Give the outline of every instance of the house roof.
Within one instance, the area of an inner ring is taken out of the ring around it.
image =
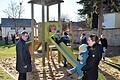
[[[31,3],[38,4],[42,5],[43,1],[44,1],[44,4],[48,6],[56,4],[63,2],[65,2],[63,0],[31,0],[27,3]]]
[[[86,28],[87,26],[86,27],[86,22],[85,21],[81,21],[79,22],[72,22],[72,26],[76,27],[77,28],[81,28],[79,27],[83,28]]]
[[[1,27],[31,27],[32,21],[32,19],[20,19],[6,18],[1,18]]]

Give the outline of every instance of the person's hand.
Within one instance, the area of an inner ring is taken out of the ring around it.
[[[82,60],[83,58],[80,54],[78,57],[79,60]]]
[[[80,64],[82,64],[84,63],[80,61]]]
[[[27,68],[27,65],[25,65],[24,68]]]

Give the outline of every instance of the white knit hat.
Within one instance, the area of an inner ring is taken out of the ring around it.
[[[79,50],[81,47],[82,51],[82,52],[86,52],[87,50],[88,45],[87,44],[83,44],[79,46]]]

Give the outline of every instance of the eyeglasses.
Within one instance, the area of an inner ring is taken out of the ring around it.
[[[30,36],[26,35],[24,37],[28,38]]]

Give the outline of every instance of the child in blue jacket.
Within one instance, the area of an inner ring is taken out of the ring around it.
[[[58,44],[60,43],[61,35],[60,36],[60,31],[58,30],[52,35],[52,39]]]
[[[76,72],[78,73],[78,79],[81,79],[83,76],[83,71],[81,69],[86,63],[87,57],[88,59],[88,54],[87,45],[85,44],[83,44],[79,46],[79,53],[78,57],[77,61],[78,59],[77,65],[73,68],[66,71],[70,74],[72,74]]]

